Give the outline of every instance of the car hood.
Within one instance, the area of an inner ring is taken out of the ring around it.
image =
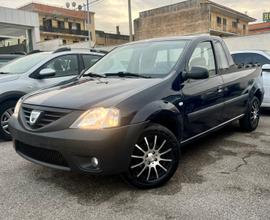
[[[120,102],[137,93],[145,89],[155,85],[161,81],[161,79],[152,79],[130,78],[108,78],[106,79],[97,80],[89,79],[81,79],[75,82],[49,89],[39,91],[30,95],[25,98],[24,103],[33,105],[37,105],[51,107],[61,108],[82,110],[86,110],[92,107],[108,107],[117,106]]]
[[[20,76],[21,75],[9,74],[2,74],[4,75],[0,74],[0,83],[5,83],[10,81],[17,80]]]

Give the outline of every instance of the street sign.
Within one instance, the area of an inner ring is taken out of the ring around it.
[[[270,22],[270,12],[264,12],[263,15],[263,21],[266,22]]]

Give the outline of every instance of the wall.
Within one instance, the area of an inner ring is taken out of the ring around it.
[[[110,33],[106,33],[102,31],[97,31],[96,34],[96,44],[94,45],[105,46],[110,46],[124,44],[129,42],[129,36],[125,35],[114,34]]]
[[[236,37],[223,38],[226,43],[230,51],[245,50],[259,49],[260,50],[270,50],[270,40],[269,42],[270,37],[270,33],[265,33],[267,34],[258,34],[246,36]]]
[[[209,10],[207,4],[200,5],[200,1],[195,0],[191,0],[172,5],[159,8],[147,11],[140,13],[140,17],[134,21],[135,36],[135,40],[147,39],[150,38],[166,36],[170,36],[185,35],[203,33],[207,33],[209,29]]]
[[[37,43],[37,49],[43,51],[53,51],[62,46],[63,46],[63,44],[62,39],[53,39],[55,40],[50,40],[42,42]]]

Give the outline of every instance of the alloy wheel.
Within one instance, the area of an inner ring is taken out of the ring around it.
[[[6,134],[10,135],[10,133],[8,127],[8,122],[12,115],[13,115],[14,111],[14,107],[8,109],[2,114],[1,119],[1,125],[2,129]]]
[[[252,104],[251,110],[250,119],[252,125],[256,125],[258,123],[260,115],[260,107],[258,102],[256,101],[255,100]]]
[[[136,144],[131,158],[130,172],[134,178],[138,180],[143,183],[150,183],[157,182],[165,176],[173,166],[174,155],[173,154],[173,149],[170,145],[169,142],[165,136],[151,135],[143,137],[140,142]]]

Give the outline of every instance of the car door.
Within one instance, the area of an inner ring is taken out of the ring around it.
[[[63,82],[68,82],[77,76],[80,72],[82,68],[81,68],[78,56],[77,54],[68,54],[66,55],[62,55],[52,59],[45,64],[36,71],[35,76],[38,76],[39,72],[42,70],[46,69],[50,69],[55,71],[55,75],[40,78],[36,77],[35,81],[37,89],[42,89],[54,86],[59,84],[63,84]]]
[[[215,55],[214,53],[212,41],[203,41],[198,44],[194,49],[187,63],[186,72],[190,71],[192,67],[201,67],[206,68],[209,72],[209,78],[196,80],[190,79],[185,81],[182,85],[182,90],[184,101],[183,103],[184,107],[185,114],[188,120],[187,125],[184,129],[184,140],[186,140],[197,135],[207,131],[219,125],[223,120],[222,116],[223,108],[223,92],[222,87],[223,83],[222,78],[217,72]]]
[[[224,67],[223,71],[222,76],[224,83],[224,88],[223,86],[224,94],[224,100],[225,104],[224,111],[224,117],[226,121],[234,119],[242,115],[246,110],[248,99],[249,89],[251,89],[252,79],[248,76],[255,70],[251,68],[240,68],[233,63],[230,62],[229,57],[227,57],[228,61],[227,65],[224,57],[222,63]],[[252,56],[247,53],[235,56],[234,57],[235,60],[240,66],[254,63]],[[226,47],[219,42],[215,43],[215,48],[219,54],[225,54]],[[222,55],[225,56],[227,55]]]

